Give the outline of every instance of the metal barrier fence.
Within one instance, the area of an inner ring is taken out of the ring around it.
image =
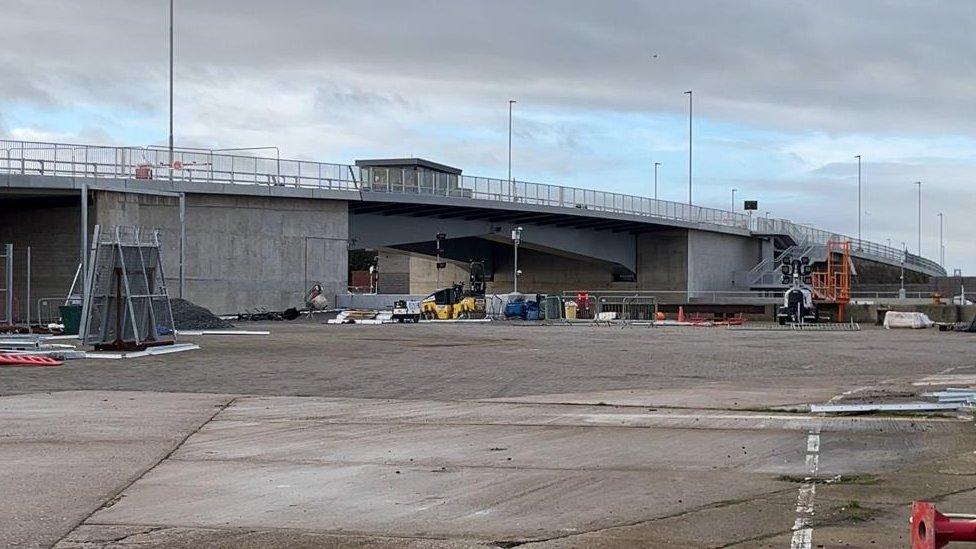
[[[594,290],[587,292],[595,307],[603,299],[620,302],[624,298],[648,298],[653,299],[656,305],[669,304],[699,303],[734,304],[750,304],[760,302],[777,303],[783,299],[783,290],[773,291],[707,291],[695,290],[689,291],[667,290],[634,291],[618,290]],[[565,299],[575,299],[578,293],[577,291],[564,291],[562,294]]]
[[[890,247],[796,224],[787,220],[756,217],[723,210],[617,193],[537,183],[471,176],[461,176],[447,184],[424,183],[405,170],[398,174],[395,169],[374,172],[352,165],[230,154],[204,149],[175,149],[171,160],[169,150],[159,147],[111,147],[70,144],[0,140],[0,173],[32,174],[74,177],[156,179],[195,183],[219,183],[237,185],[283,186],[391,194],[417,194],[598,211],[749,230],[759,233],[790,235],[797,243],[825,244],[832,239],[851,240],[853,252],[909,265],[944,275],[945,271],[936,262]]]
[[[901,293],[897,291],[852,291],[849,296],[855,300],[878,299],[898,299]],[[925,299],[931,303],[933,291],[905,291],[905,299]],[[942,299],[951,300],[951,296],[942,296]]]
[[[51,297],[41,298],[37,300],[37,308],[36,321],[39,325],[44,326],[51,323],[58,323],[61,319],[60,306],[65,304],[65,296],[59,297]]]
[[[655,321],[657,314],[657,302],[655,297],[651,296],[629,295],[597,295],[597,314],[610,312],[616,313],[617,319],[627,322],[634,321]]]
[[[13,324],[13,244],[6,243],[0,249],[0,286],[0,316],[0,325],[6,325]]]

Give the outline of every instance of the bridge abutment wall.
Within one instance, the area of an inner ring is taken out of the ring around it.
[[[229,314],[262,308],[275,311],[302,306],[307,285],[320,282],[331,303],[335,294],[346,290],[348,255],[348,214],[346,201],[225,195],[187,194],[186,202],[185,298],[220,314]],[[164,269],[170,295],[174,297],[179,294],[179,260],[180,230],[178,197],[96,191],[95,221],[102,226],[128,225],[160,229],[163,246]]]

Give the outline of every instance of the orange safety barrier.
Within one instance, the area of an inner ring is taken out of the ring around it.
[[[5,354],[0,354],[0,366],[59,366],[63,364],[63,361],[48,356],[38,355],[27,355]]]

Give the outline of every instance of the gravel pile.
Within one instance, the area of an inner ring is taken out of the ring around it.
[[[170,300],[175,325],[177,330],[191,330],[224,329],[234,328],[234,325],[227,321],[221,319],[205,308],[183,299],[174,298]]]

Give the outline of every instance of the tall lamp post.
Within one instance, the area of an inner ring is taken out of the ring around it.
[[[513,117],[513,105],[518,102],[515,100],[509,100],[509,120],[508,143],[508,179],[510,183],[511,192],[513,199],[515,196],[515,186],[512,177],[512,139]]]
[[[174,77],[173,73],[174,61],[174,0],[170,0],[169,5],[169,131],[168,140],[169,156],[168,160],[169,168],[169,181],[173,182],[174,150],[174,120],[173,116],[174,96]],[[185,208],[185,193],[180,193],[179,200],[179,220],[180,226],[179,243],[180,247],[179,254],[179,290],[178,295],[182,300],[184,296],[185,278],[185,259],[186,237],[185,223],[186,219]]]
[[[944,216],[943,212],[938,212],[939,222],[939,235],[940,265],[944,268],[945,264],[944,257],[944,245],[943,236]]]
[[[688,203],[690,207],[692,204],[692,140],[693,131],[692,127],[693,113],[693,92],[690,90],[683,93],[688,94],[689,102],[688,136],[689,145],[688,150]]]
[[[907,245],[903,240],[902,245],[902,256],[900,264],[900,282],[899,299],[906,299],[905,280],[905,261],[906,263],[908,252]]]
[[[917,221],[918,231],[918,254],[920,258],[922,255],[922,250],[921,227],[922,205],[922,181],[916,181],[915,183],[918,187],[918,217]]]
[[[654,162],[654,198],[656,202],[658,199],[658,168],[663,164],[660,162]]]
[[[858,220],[858,249],[861,249],[862,245],[862,210],[863,212],[862,203],[862,176],[861,178],[862,171],[861,169],[862,155],[856,155],[857,163],[857,185],[858,183],[857,194]]]
[[[169,150],[169,170],[170,182],[173,178],[174,146],[173,127],[173,76],[174,54],[174,0],[170,0],[169,7],[169,105],[169,136],[168,140]]]
[[[518,248],[521,240],[521,236],[523,229],[520,225],[517,227],[513,228],[511,235],[514,247],[514,268],[513,273],[514,277],[513,288],[513,293],[518,293],[518,280],[521,272],[518,268]]]

